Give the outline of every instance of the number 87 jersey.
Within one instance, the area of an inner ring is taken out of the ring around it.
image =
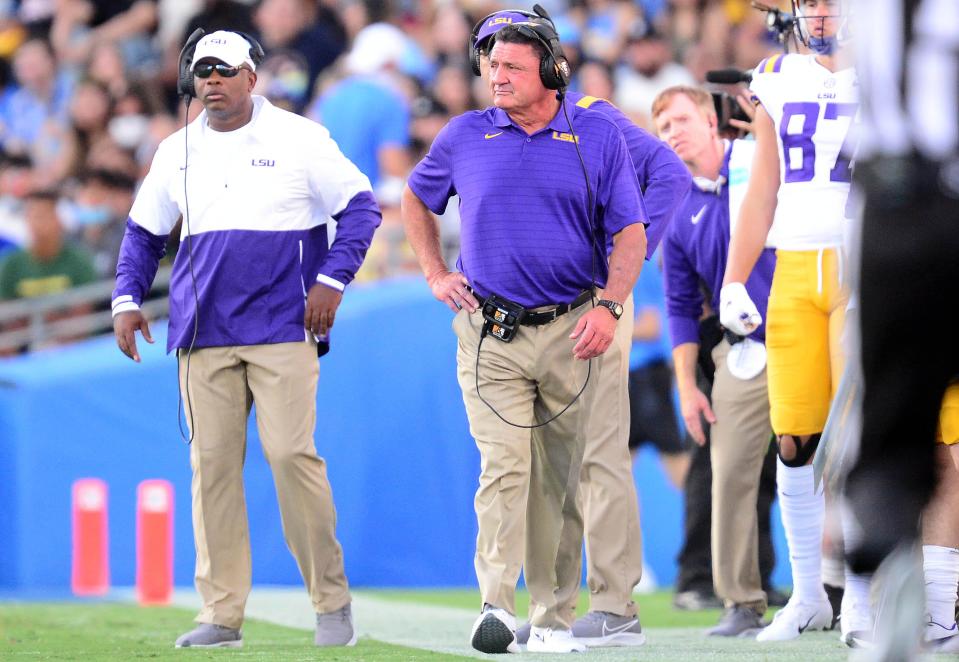
[[[767,245],[786,250],[811,250],[842,245],[844,213],[851,180],[850,156],[853,152],[852,126],[858,112],[858,90],[855,69],[851,67],[833,72],[819,64],[813,55],[776,55],[761,62],[754,71],[750,89],[773,120],[779,140],[780,185],[774,222],[767,239]]]

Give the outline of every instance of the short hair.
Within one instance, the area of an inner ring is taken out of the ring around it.
[[[538,59],[542,60],[546,56],[548,52],[546,44],[538,38],[529,36],[519,29],[524,25],[522,24],[510,24],[495,33],[487,43],[487,55],[491,51],[493,46],[498,42],[520,44],[524,44],[532,46],[536,54]]]
[[[668,88],[659,93],[653,101],[651,114],[654,121],[666,108],[675,96],[684,95],[692,101],[704,114],[708,118],[717,118],[714,102],[711,94],[702,88],[684,85],[676,85]]]

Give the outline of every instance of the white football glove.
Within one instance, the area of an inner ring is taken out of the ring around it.
[[[762,318],[755,305],[751,299],[743,283],[734,282],[723,286],[720,293],[720,321],[723,327],[738,335],[747,336],[757,329],[762,322]]]

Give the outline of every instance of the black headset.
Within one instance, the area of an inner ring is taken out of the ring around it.
[[[540,61],[540,78],[545,88],[553,90],[565,90],[569,85],[571,77],[571,70],[568,61],[563,52],[557,32],[550,24],[543,21],[513,24],[519,33],[542,44],[546,51]]]
[[[192,66],[195,49],[198,43],[206,34],[204,28],[197,28],[188,38],[180,53],[178,63],[178,72],[177,91],[179,96],[189,99],[196,96]],[[249,57],[257,68],[265,57],[264,49],[257,40],[247,33],[239,31],[229,30],[244,39],[250,44]]]
[[[518,32],[528,38],[539,42],[546,51],[540,62],[540,78],[546,89],[563,90],[568,87],[571,77],[571,68],[561,46],[560,39],[553,22],[547,11],[538,4],[533,7],[534,13],[521,10],[508,10],[530,18],[528,22],[510,24],[516,27]],[[480,61],[480,50],[477,43],[478,34],[483,25],[497,14],[503,12],[494,12],[477,23],[471,33],[469,47],[469,58],[474,75],[481,76]],[[488,49],[496,37],[495,33],[488,37]]]

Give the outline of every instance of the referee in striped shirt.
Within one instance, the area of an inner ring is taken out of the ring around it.
[[[854,20],[862,104],[862,130],[858,147],[855,178],[863,207],[861,267],[859,272],[861,300],[861,360],[865,387],[860,456],[848,475],[846,494],[863,533],[861,541],[847,541],[850,562],[857,572],[872,572],[899,543],[917,540],[920,512],[933,495],[937,479],[933,444],[945,387],[959,372],[959,306],[955,305],[959,276],[959,4],[954,0],[859,0]]]

